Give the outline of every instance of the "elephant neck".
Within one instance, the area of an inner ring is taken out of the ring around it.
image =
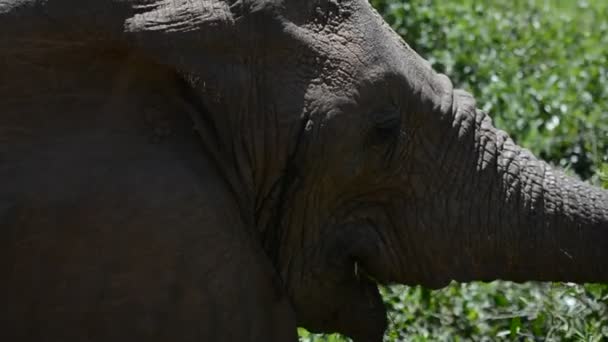
[[[257,198],[255,212],[256,225],[261,235],[263,246],[278,271],[282,268],[280,262],[281,245],[283,240],[287,234],[286,230],[289,226],[288,222],[291,218],[293,201],[293,195],[296,191],[302,180],[302,176],[298,165],[301,152],[302,133],[304,132],[307,120],[308,119],[302,118],[297,129],[294,147],[288,150],[284,164],[278,175],[273,178],[272,186],[267,189],[262,188],[258,190],[262,195]]]
[[[298,154],[300,137],[305,128],[306,119],[297,114],[291,115],[277,112],[276,105],[264,101],[270,96],[265,96],[259,88],[243,85],[250,83],[226,84],[225,80],[247,77],[248,73],[239,73],[239,75],[217,75],[212,73],[201,78],[193,79],[186,75],[183,89],[195,127],[201,137],[205,150],[209,152],[232,191],[239,204],[243,218],[273,261],[277,261],[277,246],[281,238],[282,223],[287,211],[288,198],[299,177],[295,161]]]

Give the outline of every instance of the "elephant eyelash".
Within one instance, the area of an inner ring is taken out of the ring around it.
[[[397,134],[401,126],[401,114],[399,109],[395,105],[391,105],[387,108],[384,108],[380,110],[373,111],[370,115],[370,119],[373,125],[374,129],[380,133],[387,133],[388,135]]]
[[[396,145],[401,134],[401,120],[400,113],[397,111],[392,109],[390,110],[376,112],[371,115],[372,125],[366,143],[367,146],[387,145],[389,151],[394,149],[394,145]]]
[[[370,130],[364,144],[365,149],[373,148],[376,152],[380,152],[382,160],[386,163],[387,167],[394,159],[400,139],[402,135],[402,131],[398,125],[397,127],[385,128],[380,128],[376,127]]]
[[[383,137],[390,138],[394,138],[400,134],[401,123],[400,120],[392,120],[394,121],[384,123],[381,125],[375,125],[374,128],[377,134]]]
[[[371,113],[370,118],[375,128],[380,129],[392,129],[400,127],[401,119],[400,111],[398,109],[391,106],[391,108],[375,111]]]

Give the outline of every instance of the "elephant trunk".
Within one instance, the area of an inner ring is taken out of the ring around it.
[[[429,267],[421,271],[431,282],[430,286],[439,286],[452,279],[460,281],[485,280],[596,282],[608,282],[608,193],[567,175],[534,157],[529,151],[518,146],[503,132],[495,128],[486,114],[476,109],[469,95],[456,91],[450,119],[442,118],[443,133],[435,143],[440,142],[438,160],[444,160],[440,167],[438,185],[429,187],[435,190],[434,209],[417,217],[422,226],[429,226],[428,222],[438,223],[435,229],[419,228],[426,241],[419,247],[410,247],[418,250]]]

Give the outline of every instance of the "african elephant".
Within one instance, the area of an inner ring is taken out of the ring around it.
[[[437,289],[451,280],[483,280],[608,282],[608,194],[563,174],[516,145],[464,91],[454,89],[447,77],[437,73],[389,28],[365,0],[0,0],[0,241],[2,301],[1,341],[295,341],[298,324],[314,331],[338,331],[358,341],[381,341],[386,325],[385,310],[376,285],[389,283],[420,284]]]

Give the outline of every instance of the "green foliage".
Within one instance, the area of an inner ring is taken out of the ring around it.
[[[409,288],[401,286],[384,289],[383,294],[390,308],[391,328],[387,337],[387,341],[420,340],[445,341],[459,340],[468,341],[521,340],[577,340],[584,335],[584,341],[599,341],[608,336],[608,313],[605,302],[608,297],[608,287],[601,285],[590,285],[584,286],[541,283],[516,284],[508,282],[453,284],[441,290],[431,291],[418,287]]]
[[[447,74],[457,86],[474,93],[480,107],[490,113],[498,127],[503,128],[519,143],[545,159],[608,188],[608,2],[601,0],[576,1],[562,0],[499,0],[487,1],[463,0],[370,0],[398,33],[417,51],[431,62],[436,70]],[[493,282],[489,283],[453,284],[441,290],[432,291],[419,287],[398,286],[381,288],[389,310],[390,327],[384,341],[493,341],[497,340],[538,341],[608,341],[608,285],[582,285],[566,284]],[[300,333],[302,342],[348,341],[337,335],[325,336],[313,335],[301,329]]]
[[[603,187],[608,189],[608,163],[606,163],[602,165],[601,169],[598,173],[598,176]]]
[[[444,289],[433,291],[420,287],[394,286],[381,289],[389,311],[390,326],[384,341],[489,341],[506,340],[529,341],[605,341],[608,337],[608,286],[595,284],[584,285],[540,283],[515,284],[510,282],[476,283],[466,284],[453,283]],[[335,335],[328,336],[312,335],[302,330],[301,341],[306,342],[335,341],[348,341],[348,339]]]

